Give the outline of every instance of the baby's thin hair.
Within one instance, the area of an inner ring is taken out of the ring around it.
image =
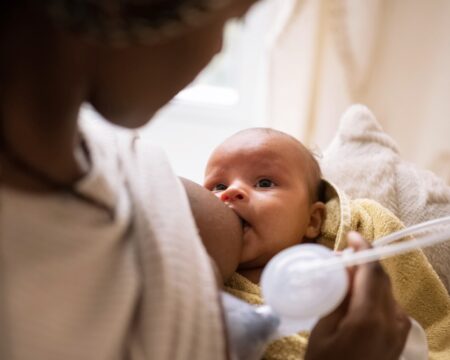
[[[326,184],[323,178],[322,172],[320,166],[319,161],[323,156],[322,150],[316,146],[309,148],[305,146],[306,149],[312,157],[312,161],[317,169],[317,173],[314,177],[312,186],[316,189],[316,195],[314,201],[318,201],[325,202],[325,194]]]
[[[293,136],[284,132],[272,128],[260,127],[255,127],[242,130],[232,136],[246,135],[246,134],[251,132],[256,133],[258,132],[270,136],[279,136],[288,139],[296,144],[300,150],[307,154],[311,165],[312,171],[307,174],[309,192],[311,196],[311,202],[324,201],[325,195],[325,183],[322,179],[322,174],[318,159],[322,158],[321,151],[317,147],[310,149]]]
[[[309,180],[310,194],[313,194],[312,198],[312,202],[320,201],[324,201],[325,195],[325,183],[322,178],[322,172],[318,160],[321,156],[317,149],[311,149],[305,146],[299,141],[297,140],[303,147],[309,156],[310,160],[313,170],[311,174],[308,174]]]

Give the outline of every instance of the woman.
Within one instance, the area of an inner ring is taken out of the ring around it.
[[[221,48],[223,26],[228,19],[244,15],[255,0],[127,0],[123,1],[67,0],[42,1],[6,0],[0,4],[0,81],[1,85],[0,146],[0,222],[1,240],[0,359],[225,359],[228,355],[225,333],[214,275],[196,231],[184,191],[159,151],[143,145],[127,133],[123,133],[106,124],[86,124],[78,120],[79,106],[88,101],[108,122],[132,128],[142,125],[181,89],[188,84]],[[404,316],[395,321],[396,308],[386,277],[375,264],[356,269],[353,294],[349,302],[318,325],[311,339],[308,356],[312,359],[325,359],[328,354],[349,359],[360,356],[348,335],[363,334],[368,324],[381,330],[358,340],[357,347],[366,346],[364,352],[385,359],[398,357],[406,337],[408,325]],[[225,228],[236,226],[237,220],[224,208],[194,186],[190,198],[201,202],[197,208],[221,214],[214,219],[196,218],[206,227],[201,232],[206,241],[217,222]],[[239,228],[230,243],[239,246]],[[375,287],[380,298],[370,297]]]

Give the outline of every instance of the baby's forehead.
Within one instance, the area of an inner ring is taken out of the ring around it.
[[[267,132],[260,130],[254,130],[236,134],[222,143],[218,149],[219,154],[223,156],[228,156],[249,157],[257,159],[272,158],[281,161],[297,161],[301,163],[305,161],[305,153],[306,149],[296,140],[287,135],[277,133]]]
[[[208,163],[206,170],[206,174],[210,174],[212,170],[215,174],[222,173],[226,173],[232,169],[236,170],[238,169],[255,172],[263,172],[267,174],[275,173],[303,177],[304,173],[309,171],[310,162],[308,156],[305,156],[303,145],[296,140],[287,135],[286,136],[259,131],[248,131],[235,135],[223,142],[213,153]]]

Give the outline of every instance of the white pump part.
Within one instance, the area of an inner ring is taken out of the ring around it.
[[[333,311],[342,301],[348,291],[348,278],[346,267],[365,263],[401,254],[410,251],[450,240],[450,216],[410,227],[377,240],[374,244],[380,246],[358,252],[345,251],[339,255],[327,248],[316,244],[306,244],[294,246],[279,253],[269,262],[263,272],[261,279],[262,293],[268,308],[282,320],[277,335],[284,336],[303,331],[310,331],[319,319]],[[410,348],[408,341],[401,359],[426,359],[427,347],[425,335],[419,324],[415,323],[413,327],[416,345],[420,351],[412,351],[416,356],[407,353]],[[405,241],[394,243],[399,240],[405,239],[406,235],[410,237]],[[420,353],[426,354],[421,357]]]
[[[310,331],[320,318],[333,311],[341,302],[347,293],[349,282],[344,262],[341,262],[341,267],[334,266],[321,271],[310,271],[310,267],[300,265],[306,263],[329,259],[335,256],[334,252],[320,245],[312,244],[305,244],[290,248],[278,254],[275,261],[271,261],[267,266],[262,276],[261,285],[264,298],[268,305],[261,307],[265,312],[277,316],[280,320],[280,324],[273,338],[277,338],[290,335],[302,331]],[[411,318],[412,326],[402,353],[399,360],[428,360],[428,346],[425,332],[418,322]]]
[[[310,272],[307,265],[313,262],[334,258],[334,252],[323,246],[314,244],[305,244],[292,247],[277,254],[267,265],[262,275],[261,282],[262,293],[265,301],[281,319],[279,332],[284,335],[306,330],[311,330],[319,318],[333,311],[346,295],[348,287],[348,276],[344,265],[328,270]]]

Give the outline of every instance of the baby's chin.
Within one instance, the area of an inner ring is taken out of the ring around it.
[[[238,270],[246,270],[259,268],[264,267],[267,263],[266,257],[263,255],[258,256],[254,252],[252,253],[249,251],[246,252],[244,248],[241,258],[239,262]]]
[[[252,229],[251,225],[243,219],[241,217],[241,222],[244,235],[245,234]]]

